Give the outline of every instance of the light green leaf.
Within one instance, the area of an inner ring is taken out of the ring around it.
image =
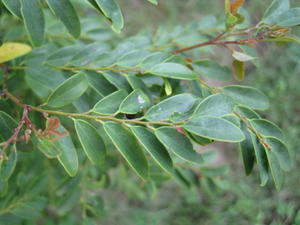
[[[132,90],[130,85],[124,76],[116,72],[111,71],[109,72],[105,72],[102,74],[105,78],[108,81],[112,84],[118,89],[123,89],[127,91],[127,92],[131,92]]]
[[[284,143],[277,139],[272,137],[269,137],[265,139],[267,143],[271,148],[270,150],[266,149],[266,151],[271,151],[275,154],[277,158],[281,168],[285,171],[287,171],[291,169],[292,164],[288,149],[286,145]]]
[[[8,10],[14,15],[20,18],[21,18],[21,4],[20,0],[2,0],[3,3]]]
[[[88,87],[88,82],[83,73],[78,73],[80,74],[74,75],[65,81],[58,87],[54,91],[49,97],[47,101],[47,105],[53,107],[58,108],[70,104],[80,97],[86,90]]]
[[[155,134],[156,136],[165,147],[179,157],[187,161],[195,163],[202,163],[203,161],[202,156],[195,151],[194,152],[193,146],[189,139],[184,135],[178,132],[175,128],[167,127],[162,127],[160,128],[155,130]]]
[[[79,54],[78,53],[82,48],[81,46],[77,45],[70,45],[72,46],[67,46],[59,49],[51,54],[46,60],[46,64],[52,65],[55,66],[63,66],[67,64],[74,56],[75,55]]]
[[[194,112],[194,117],[196,116],[205,115],[219,117],[232,112],[233,110],[234,104],[233,100],[229,97],[225,95],[221,94],[214,94],[202,100]]]
[[[147,0],[150,2],[156,5],[158,4],[157,0]]]
[[[102,138],[97,131],[92,125],[87,122],[83,120],[74,120],[75,128],[80,142],[87,156],[91,162],[95,164],[99,164],[103,163],[106,156],[106,148]]]
[[[144,148],[152,157],[161,167],[163,169],[170,174],[174,174],[173,164],[172,160],[169,154],[163,145],[161,144],[153,133],[147,129],[143,127],[137,126],[133,126],[135,127],[131,127],[131,129],[133,133]]]
[[[243,116],[249,119],[259,119],[260,117],[256,112],[249,108],[244,106],[236,106],[234,109],[234,111]]]
[[[250,107],[251,108],[259,110],[264,110],[268,108],[270,103],[268,99],[263,93],[256,89],[251,87],[235,85],[231,85],[233,86],[227,86],[223,88],[222,92],[226,95],[232,98],[233,100],[241,105]]]
[[[289,10],[290,6],[290,4],[289,0],[273,0],[272,4],[269,7],[264,14],[263,18],[263,22],[270,24],[272,24],[275,19],[283,13]]]
[[[107,122],[103,125],[106,132],[115,146],[119,151],[125,159],[134,170],[142,179],[147,180],[149,176],[148,162],[141,148],[133,134],[127,129],[121,125],[117,123],[113,122]]]
[[[117,112],[120,106],[120,105],[127,96],[127,92],[125,90],[121,89],[121,90],[114,92],[111,94],[107,96],[102,99],[97,103],[96,104],[93,109],[94,112],[97,113],[105,115],[109,115],[113,114]]]
[[[261,119],[252,119],[254,120],[250,120],[250,124],[262,135],[266,137],[274,137],[282,141],[284,141],[284,136],[281,130],[278,126],[271,122],[267,120]]]
[[[148,72],[154,75],[170,78],[177,79],[190,80],[194,80],[198,79],[198,77],[196,73],[192,71],[188,68],[180,64],[176,63],[162,63],[152,67]]]
[[[300,24],[300,8],[293,8],[288,11],[285,12],[276,18],[274,22],[275,22],[275,24],[279,26],[288,27],[295,26]]]
[[[264,186],[265,186],[269,178],[268,171],[269,166],[268,161],[268,160],[265,149],[264,148],[258,140],[256,136],[251,132],[249,132],[255,152],[256,161],[258,166],[260,176],[261,184],[259,185]]]
[[[103,15],[109,20],[112,22],[112,28],[115,32],[119,33],[123,27],[124,26],[124,22],[122,13],[119,7],[115,1],[116,0],[90,0],[90,2],[95,2],[93,3],[92,3],[95,7],[95,3],[97,4],[98,8]]]
[[[173,55],[167,53],[161,52],[155,52],[143,59],[139,66],[142,68],[146,70],[149,70],[154,66],[161,63],[166,61],[168,59],[174,56],[171,56]]]
[[[196,101],[196,99],[193,95],[189,94],[179,94],[166,99],[158,104],[151,107],[147,112],[145,116],[146,119],[150,121],[161,121],[166,120],[175,113],[183,114],[184,113],[190,110],[194,105]]]
[[[46,157],[50,158],[54,158],[58,157],[61,153],[60,149],[56,147],[55,142],[54,142],[49,139],[43,138],[39,138],[38,136],[37,147]]]
[[[245,62],[250,61],[256,59],[256,58],[251,56],[247,54],[242,52],[234,51],[232,55],[234,59],[241,62]]]
[[[42,45],[44,39],[45,25],[44,15],[43,13],[41,4],[39,0],[29,0],[31,1],[25,0],[21,0],[21,11],[25,26],[27,32],[33,45],[38,46]]]
[[[14,145],[12,146],[10,146],[10,153],[7,160],[5,160],[2,164],[0,168],[0,180],[3,181],[8,181],[11,176],[13,173],[17,163],[17,153],[16,146]]]
[[[79,18],[73,6],[69,0],[46,0],[49,6],[54,13],[63,23],[68,30],[71,35],[76,38],[80,36],[80,29],[81,31]]]
[[[235,125],[231,123],[226,120],[220,118],[208,116],[198,116],[183,124],[183,128],[190,132],[205,138],[221,141],[226,142],[239,142],[244,141],[245,137],[240,129]]]
[[[28,53],[32,50],[30,46],[25,44],[13,42],[6,42],[8,43],[3,43],[0,48],[0,63],[3,63],[19,57]]]
[[[124,67],[134,67],[141,62],[144,58],[150,54],[149,51],[143,50],[134,50],[122,56],[116,63],[118,65]]]
[[[151,102],[149,98],[144,92],[139,89],[136,89],[124,99],[120,106],[119,111],[123,113],[130,114],[135,114],[142,111],[150,106]]]
[[[222,66],[217,63],[213,61],[208,60],[205,60],[194,63],[193,66],[194,70],[201,75],[211,79],[223,81],[230,81],[232,78],[230,69],[228,67]]]
[[[61,153],[57,158],[64,168],[65,170],[69,175],[69,176],[73,177],[77,174],[79,166],[77,153],[71,138],[68,134],[67,136],[62,137],[58,140],[55,143],[57,147],[60,151]],[[61,127],[57,130],[62,133],[67,133],[66,129],[62,126],[59,126]]]

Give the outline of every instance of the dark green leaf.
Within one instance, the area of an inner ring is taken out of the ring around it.
[[[18,124],[17,123],[11,116],[6,113],[2,111],[0,111],[0,140],[5,141],[9,139],[13,133],[15,128],[16,128]]]
[[[117,112],[120,106],[120,105],[127,96],[127,92],[125,90],[121,89],[121,90],[114,92],[111,94],[107,96],[102,99],[94,106],[93,110],[96,114],[97,113],[105,115],[109,115],[113,114]]]
[[[119,111],[123,113],[130,114],[135,114],[142,111],[150,106],[151,102],[149,98],[144,92],[139,89],[136,89],[124,99],[120,106]]]
[[[80,142],[89,160],[95,164],[99,164],[103,163],[106,156],[106,148],[101,136],[99,134],[95,128],[87,122],[83,120],[74,120],[75,128]]]
[[[196,73],[192,71],[188,68],[180,64],[174,63],[162,63],[152,67],[148,72],[154,75],[170,78],[177,79],[190,80],[194,80],[198,79],[198,77]]]
[[[37,147],[41,152],[45,154],[46,157],[50,158],[54,158],[58,157],[61,153],[60,149],[58,148],[57,147],[54,142],[48,139],[43,138],[39,138],[38,141]]]
[[[234,60],[233,63],[233,68],[235,76],[235,78],[239,81],[240,81],[244,80],[245,76],[245,63],[237,60]]]
[[[73,45],[69,46],[65,46],[67,47],[60,48],[49,56],[46,60],[46,63],[50,65],[57,66],[63,66],[67,64],[74,56],[75,55],[79,54],[78,53],[82,48],[81,46],[77,45]]]
[[[150,121],[161,121],[166,120],[175,113],[183,114],[184,113],[188,111],[192,108],[196,101],[196,99],[193,95],[189,94],[180,94],[171,97],[150,108],[147,112],[145,116],[146,119]]]
[[[205,138],[221,141],[228,142],[239,142],[244,141],[245,137],[242,132],[238,127],[231,123],[226,120],[220,118],[208,116],[198,116],[183,124],[183,128],[189,131],[190,132]]]
[[[20,18],[21,18],[21,4],[20,0],[2,0],[3,3],[10,12],[14,15]]]
[[[49,106],[58,108],[70,104],[80,97],[86,90],[88,87],[88,83],[86,78],[84,74],[82,73],[78,73],[80,74],[74,75],[65,81],[58,87],[54,91],[49,97],[47,101],[47,105]]]
[[[67,136],[62,137],[58,140],[55,143],[57,147],[61,153],[58,157],[59,162],[61,163],[67,173],[72,177],[76,175],[78,171],[79,166],[77,153],[71,138],[69,135],[65,135]],[[61,127],[57,130],[62,133],[66,133],[67,132],[65,128],[61,126],[59,126]]]
[[[154,131],[156,136],[165,147],[181,158],[187,161],[195,163],[202,163],[203,161],[202,156],[195,151],[194,152],[193,146],[189,139],[184,135],[178,132],[175,128],[167,127],[162,127]]]
[[[270,169],[275,185],[276,189],[279,191],[281,189],[283,182],[284,176],[283,172],[280,167],[278,159],[275,154],[275,153],[271,151],[267,151],[266,154],[268,158],[269,166],[270,164]]]
[[[250,121],[250,124],[260,133],[264,136],[267,137],[274,137],[282,141],[284,140],[284,138],[283,134],[281,130],[278,126],[271,122],[267,120],[261,119],[254,119]]]
[[[17,153],[16,146],[14,145],[10,147],[10,153],[7,160],[5,160],[2,164],[0,168],[0,177],[1,181],[8,181],[14,171],[15,168],[17,163]]]
[[[61,20],[68,30],[70,34],[76,38],[80,36],[80,29],[81,31],[79,18],[73,6],[69,0],[46,0],[49,6],[56,16]]]
[[[236,112],[247,118],[252,119],[256,119],[260,118],[260,117],[256,112],[249,108],[244,106],[236,106],[234,110]]]
[[[26,30],[28,34],[33,45],[38,46],[42,45],[44,39],[45,25],[44,15],[43,13],[41,4],[39,0],[33,0],[27,1],[29,0],[21,0],[21,6],[22,4],[21,10],[22,16],[24,20]]]
[[[129,83],[128,82],[125,77],[116,72],[110,71],[112,72],[105,72],[102,74],[105,78],[107,80],[112,84],[118,89],[123,89],[127,91],[127,92],[131,92],[132,90]]]
[[[148,163],[144,154],[136,139],[132,133],[121,125],[117,123],[113,122],[107,122],[105,123],[104,124],[104,128],[106,132],[115,146],[126,160],[129,164],[134,170],[142,179],[147,180],[149,175],[148,167]]]
[[[174,173],[172,160],[169,154],[165,148],[158,140],[152,132],[147,129],[143,127],[137,126],[133,126],[135,127],[131,127],[131,129],[133,133],[144,148],[163,169],[170,174]]]
[[[230,97],[236,102],[242,105],[247,106],[254,109],[260,110],[264,110],[268,108],[269,106],[269,101],[267,97],[261,92],[254,88],[245,86],[231,85],[233,86],[227,86],[223,88],[222,92],[226,95]]]

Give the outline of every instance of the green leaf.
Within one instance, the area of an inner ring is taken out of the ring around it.
[[[59,49],[51,54],[46,60],[46,64],[52,65],[55,66],[63,66],[67,64],[74,56],[75,55],[79,54],[78,53],[82,48],[81,46],[77,45],[70,45],[72,46],[67,46]]]
[[[97,4],[98,8],[103,15],[109,20],[112,22],[112,28],[115,32],[119,33],[123,27],[124,26],[124,22],[122,13],[119,7],[115,1],[113,0],[90,0],[90,2],[95,2],[93,3],[92,3],[95,7],[95,3]]]
[[[234,109],[234,111],[249,119],[259,119],[260,117],[256,112],[249,108],[244,106],[236,106]]]
[[[274,23],[279,26],[288,27],[295,26],[300,24],[300,8],[293,8],[288,11],[285,12],[279,16],[274,20]]]
[[[250,61],[256,59],[256,58],[251,56],[247,54],[242,52],[234,51],[232,55],[234,59],[241,62],[245,62]]]
[[[6,113],[2,111],[0,111],[0,140],[5,141],[9,139],[13,133],[15,128],[16,128],[18,124],[17,123],[11,116]]]
[[[231,77],[231,72],[229,68],[224,66],[222,66],[217,63],[213,61],[208,60],[205,60],[194,63],[193,66],[194,70],[201,75],[211,79],[223,81],[230,81],[232,76]]]
[[[8,43],[3,43],[0,48],[0,63],[3,63],[12,60],[28,53],[32,50],[30,46],[25,44],[13,42],[6,42]]]
[[[69,0],[46,0],[49,6],[54,13],[63,23],[68,30],[71,35],[76,38],[80,36],[80,29],[81,31],[79,18],[73,6]]]
[[[161,121],[166,120],[170,117],[175,113],[183,114],[184,113],[190,110],[194,105],[196,101],[196,99],[193,95],[189,94],[179,94],[166,99],[158,104],[151,107],[147,112],[145,116],[146,119],[150,121]]]
[[[99,94],[102,96],[106,96],[117,90],[115,86],[114,86],[104,78],[102,74],[92,71],[84,71],[85,74],[90,86]]]
[[[144,92],[139,89],[136,89],[124,99],[120,106],[119,111],[123,113],[130,114],[135,114],[142,111],[150,106],[151,102],[149,98]]]
[[[0,179],[0,198],[4,197],[8,192],[8,188],[9,186],[7,181],[1,181]]]
[[[22,4],[21,10],[22,16],[24,20],[26,30],[28,34],[33,45],[38,46],[42,45],[44,39],[45,25],[44,15],[41,6],[42,8],[40,1],[38,0],[29,0],[31,1],[25,0],[21,0],[21,6]]]
[[[135,135],[139,142],[144,148],[152,157],[161,167],[163,169],[170,174],[174,174],[173,164],[172,160],[169,154],[163,145],[161,144],[153,133],[147,129],[143,127],[137,126],[133,126],[135,127],[131,127],[131,129],[134,135]]]
[[[287,171],[291,169],[291,166],[292,164],[288,149],[286,145],[284,143],[277,139],[272,137],[269,137],[265,139],[267,143],[271,148],[270,150],[266,149],[266,151],[271,151],[275,154],[277,158],[281,168],[285,171]]]
[[[2,164],[0,168],[0,180],[3,181],[8,181],[11,176],[13,173],[17,163],[17,153],[16,146],[14,145],[10,147],[10,153],[7,160],[5,160]]]
[[[134,67],[141,62],[144,58],[150,54],[149,51],[143,50],[134,50],[122,56],[116,63],[118,65],[124,67]]]
[[[256,161],[258,166],[260,176],[261,184],[259,185],[264,186],[265,186],[269,178],[268,171],[269,166],[268,161],[268,160],[265,149],[264,148],[258,140],[256,136],[251,132],[249,132],[255,152]]]
[[[111,71],[112,72],[105,72],[102,74],[105,78],[108,81],[112,84],[118,89],[123,89],[127,91],[127,92],[131,92],[132,90],[129,83],[128,82],[124,76],[119,74],[119,73]]]
[[[155,130],[155,134],[156,136],[165,147],[179,157],[187,161],[195,163],[202,163],[203,161],[202,156],[195,151],[194,152],[193,146],[189,139],[184,135],[178,132],[175,128],[167,127],[162,127],[160,128]]]
[[[54,158],[58,157],[61,153],[61,152],[57,147],[54,142],[48,139],[44,138],[38,138],[37,148],[47,157],[50,158]]]
[[[61,163],[65,170],[69,175],[69,176],[73,177],[77,174],[79,166],[77,153],[71,138],[68,134],[67,136],[62,137],[58,140],[55,143],[58,149],[60,150],[61,154],[57,157],[60,163]],[[63,133],[67,132],[65,128],[61,125],[58,129],[59,132]]]
[[[75,128],[80,142],[87,156],[91,162],[95,164],[99,164],[103,163],[106,156],[106,148],[102,138],[97,131],[92,125],[87,122],[83,120],[74,120]]]
[[[147,0],[153,4],[157,5],[158,4],[157,0]]]
[[[194,112],[194,117],[196,116],[205,115],[219,117],[232,112],[233,111],[234,103],[232,99],[225,95],[221,94],[214,94],[202,100]]]
[[[240,81],[244,80],[245,76],[245,63],[237,60],[234,60],[233,63],[233,68],[235,76],[235,78],[239,81]]]
[[[21,4],[20,0],[2,0],[3,3],[8,10],[14,15],[20,18],[21,18]]]
[[[263,22],[270,24],[272,24],[275,19],[283,13],[289,10],[290,6],[290,4],[289,0],[273,0],[272,4],[269,7],[264,14],[263,18]]]
[[[106,132],[115,146],[119,151],[125,159],[134,170],[142,179],[147,180],[149,175],[148,163],[146,158],[142,150],[133,134],[127,129],[121,125],[117,123],[113,122],[107,122],[103,125]]]
[[[230,97],[236,102],[244,106],[247,106],[254,109],[260,110],[264,110],[268,108],[269,106],[269,101],[268,99],[263,93],[256,89],[251,87],[243,86],[234,85],[230,86],[227,86],[223,88],[222,92],[226,95]]]
[[[86,90],[88,87],[88,83],[83,73],[78,73],[80,74],[74,75],[65,81],[58,87],[54,90],[54,91],[49,97],[47,101],[47,105],[53,107],[58,108],[70,104],[80,97]]]
[[[242,156],[246,175],[250,175],[253,169],[255,161],[255,152],[250,134],[248,130],[247,129],[245,124],[242,124],[242,130],[245,136],[245,140],[244,141],[240,143],[240,148]]]
[[[198,77],[196,73],[192,71],[188,68],[180,64],[174,63],[162,63],[152,67],[148,72],[154,75],[170,78],[176,79],[189,80],[194,80],[198,79]]]
[[[268,160],[270,167],[271,172],[275,185],[276,189],[279,191],[281,188],[283,183],[284,175],[280,167],[278,159],[274,153],[275,152],[269,151],[267,151],[266,154],[268,158]]]
[[[172,55],[167,53],[161,52],[155,52],[143,59],[139,66],[144,69],[147,70],[149,70],[154,66],[161,63],[167,61],[165,60],[172,58],[170,57],[174,57]]]
[[[115,114],[118,110],[121,104],[127,96],[127,92],[125,90],[121,89],[121,90],[114,92],[111,94],[107,96],[102,99],[94,106],[93,111],[100,114],[107,115]]]
[[[221,141],[226,142],[239,142],[244,141],[245,137],[240,129],[235,125],[231,123],[226,120],[220,118],[208,116],[198,116],[183,124],[183,128],[190,132],[205,138]]]
[[[282,141],[284,141],[284,136],[281,130],[278,126],[271,122],[267,120],[261,119],[252,119],[254,120],[250,120],[250,124],[262,135],[266,137],[274,137]]]

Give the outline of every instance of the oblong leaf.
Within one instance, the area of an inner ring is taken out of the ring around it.
[[[251,87],[235,85],[231,85],[233,86],[227,86],[222,89],[222,92],[226,95],[232,98],[233,100],[241,105],[247,106],[254,109],[260,110],[264,110],[268,108],[269,106],[269,101],[268,99],[263,93],[256,89]]]
[[[135,114],[142,111],[148,107],[150,106],[151,102],[149,98],[142,90],[138,89],[136,89],[124,99],[120,106],[119,111],[123,113],[130,114]]]
[[[226,120],[220,118],[208,116],[200,116],[198,117],[192,118],[191,120],[183,124],[182,127],[188,131],[195,134],[205,138],[221,141],[226,142],[239,142],[244,141],[245,137],[241,130],[235,125],[231,123]]]
[[[143,152],[136,139],[130,131],[119,124],[114,122],[106,122],[103,126],[105,130],[105,131],[117,149],[133,169],[142,179],[147,180],[149,175],[149,171],[148,164],[147,160]]]
[[[267,151],[266,154],[268,158],[268,160],[270,167],[271,174],[273,178],[275,185],[276,189],[279,191],[281,188],[283,184],[284,175],[283,172],[280,167],[278,159],[274,153],[275,152],[269,151]]]
[[[32,50],[30,46],[25,44],[14,42],[6,42],[8,43],[3,43],[0,48],[0,63],[3,63],[19,57],[28,53]]]
[[[120,105],[127,96],[127,92],[125,90],[121,89],[121,90],[114,92],[107,96],[102,99],[97,103],[96,104],[93,109],[93,112],[100,114],[107,115],[115,114],[118,110],[120,106]]]
[[[57,158],[58,160],[64,168],[65,170],[69,175],[69,176],[73,177],[77,174],[79,166],[78,157],[77,153],[72,140],[70,136],[68,135],[63,137],[62,137],[54,143],[60,151],[61,153]],[[63,133],[67,132],[65,128],[61,125],[58,129],[59,132]]]
[[[148,72],[154,75],[170,78],[176,79],[189,80],[194,80],[198,79],[198,78],[197,74],[188,68],[180,64],[176,63],[162,63],[152,67]]]
[[[266,137],[273,137],[277,138],[282,141],[284,141],[284,136],[281,130],[278,126],[271,122],[267,120],[263,119],[252,119],[251,121],[250,119],[250,124],[262,135]]]
[[[194,116],[206,115],[218,117],[227,114],[231,113],[233,110],[234,104],[233,100],[229,97],[225,95],[221,94],[214,94],[202,100],[196,109],[194,113]]]
[[[101,137],[97,131],[92,125],[87,122],[83,120],[74,120],[75,128],[80,142],[89,160],[95,164],[100,164],[105,161],[104,160],[106,156],[106,148],[104,142]]]
[[[14,171],[14,170],[16,166],[18,157],[17,156],[16,146],[14,145],[10,147],[10,153],[7,160],[5,160],[2,164],[0,168],[0,177],[1,181],[8,181]]]
[[[183,114],[184,113],[190,110],[194,105],[197,99],[193,95],[189,94],[179,94],[166,99],[156,105],[152,106],[147,112],[145,116],[146,119],[150,121],[161,121],[166,120],[175,113]]]
[[[230,81],[231,79],[232,78],[230,69],[227,67],[222,66],[217,63],[213,61],[208,60],[205,60],[194,63],[193,66],[194,70],[199,73],[199,74],[211,79],[223,81]]]
[[[78,74],[71,77],[65,81],[58,87],[57,87],[54,91],[49,97],[47,101],[47,105],[53,107],[58,108],[70,104],[80,97],[86,90],[88,87],[88,83],[83,73]]]
[[[25,26],[27,32],[33,45],[38,46],[40,46],[43,42],[44,38],[45,26],[44,14],[43,13],[41,4],[39,0],[29,0],[31,1],[25,0],[21,0],[21,11]]]
[[[49,6],[54,13],[63,23],[71,35],[76,38],[80,36],[81,31],[79,18],[73,6],[69,0],[46,0]]]
[[[96,2],[97,6],[97,8],[102,14],[112,22],[112,29],[117,32],[119,33],[123,27],[124,25],[124,21],[122,13],[118,5],[115,1],[116,0],[89,0],[94,7]]]
[[[154,134],[146,128],[138,126],[133,126],[135,127],[131,127],[131,129],[133,133],[144,148],[152,157],[161,167],[163,169],[170,174],[174,174],[173,164],[172,160],[169,154],[165,148],[158,140]]]
[[[39,138],[38,140],[37,147],[46,157],[50,158],[54,158],[58,157],[61,153],[61,151],[57,147],[53,141],[47,139]]]
[[[275,138],[271,137],[269,137],[265,139],[267,143],[271,148],[270,150],[267,149],[266,151],[271,151],[275,154],[277,158],[281,168],[286,171],[290,170],[292,165],[291,159],[289,153],[287,146],[279,140]]]
[[[194,152],[193,146],[189,139],[184,135],[178,132],[175,128],[167,127],[162,127],[160,128],[155,130],[155,135],[166,148],[174,153],[174,154],[187,161],[195,163],[202,163],[203,161],[202,156],[195,151]]]

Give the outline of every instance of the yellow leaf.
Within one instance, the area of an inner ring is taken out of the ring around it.
[[[0,63],[3,63],[11,60],[26,54],[30,52],[32,49],[29,45],[20,43],[6,42],[8,43],[3,43],[3,44],[0,48]]]

